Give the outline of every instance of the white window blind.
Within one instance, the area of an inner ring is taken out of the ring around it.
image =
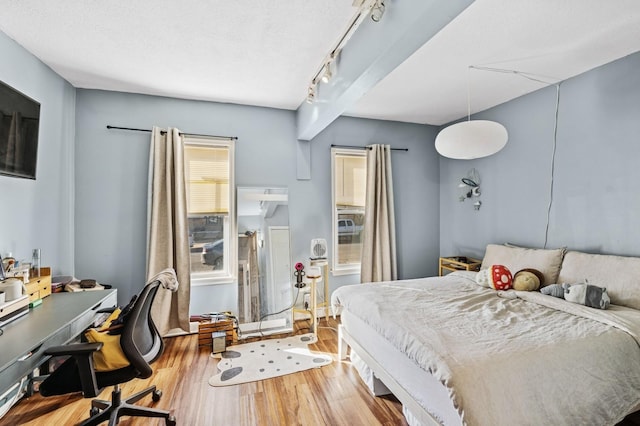
[[[229,167],[229,148],[220,146],[185,145],[185,169],[187,180],[188,214],[229,214],[229,207],[230,174]]]
[[[336,161],[336,185],[335,189],[336,203],[336,207],[365,207],[366,185],[366,157],[362,155],[355,156],[351,155],[337,154],[335,159]]]

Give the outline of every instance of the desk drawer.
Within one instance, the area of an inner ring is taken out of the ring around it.
[[[32,301],[46,297],[51,294],[51,276],[40,276],[42,277],[31,278],[29,282],[25,285],[26,293],[29,297],[30,301]]]
[[[40,289],[38,281],[32,280],[28,282],[30,283],[25,284],[26,291],[26,295],[30,296],[29,297],[30,302],[36,300],[40,298],[39,293]]]
[[[44,351],[49,347],[66,344],[72,337],[69,332],[69,327],[65,327],[52,336],[45,342],[32,348],[29,352],[22,354],[18,361],[10,365],[0,373],[0,389],[5,389],[18,382],[24,377],[42,364],[48,357],[44,355]]]

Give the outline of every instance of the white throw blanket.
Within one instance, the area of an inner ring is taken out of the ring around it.
[[[614,306],[605,311],[586,307],[534,292],[498,292],[478,286],[469,275],[454,273],[445,277],[348,286],[337,289],[332,296],[333,304],[347,310],[365,322],[421,367],[435,376],[446,388],[464,423],[470,425],[602,425],[615,424],[640,404],[640,311]]]
[[[173,268],[166,268],[158,273],[148,280],[148,284],[157,280],[159,280],[162,287],[172,292],[177,291],[179,285],[175,271]]]

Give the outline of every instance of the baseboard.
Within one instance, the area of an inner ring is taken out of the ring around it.
[[[294,311],[294,321],[303,320],[307,320],[311,318],[311,311],[309,310],[303,310],[302,309]],[[323,318],[327,317],[326,311],[328,311],[329,316],[331,315],[331,311],[326,309],[325,307],[318,307],[317,310],[317,318]]]

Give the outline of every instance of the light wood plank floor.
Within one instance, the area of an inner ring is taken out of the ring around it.
[[[399,402],[393,398],[378,398],[372,396],[348,361],[337,361],[337,331],[327,328],[319,328],[319,341],[311,349],[334,354],[334,362],[329,366],[262,381],[227,387],[212,387],[208,385],[208,378],[217,373],[217,360],[211,357],[209,350],[197,348],[197,335],[168,338],[163,356],[153,364],[154,376],[145,380],[134,380],[121,386],[124,397],[155,383],[165,393],[159,402],[153,403],[149,395],[139,404],[171,410],[181,425],[406,425]],[[90,402],[79,394],[46,398],[36,395],[19,401],[0,421],[0,425],[73,425],[88,417]],[[124,417],[119,425],[164,425],[164,420],[136,419]],[[298,332],[308,332],[306,321],[297,321]],[[110,389],[105,389],[98,398],[110,400]],[[338,324],[331,318],[329,326],[336,328]],[[325,326],[326,322],[321,320],[320,325]]]

